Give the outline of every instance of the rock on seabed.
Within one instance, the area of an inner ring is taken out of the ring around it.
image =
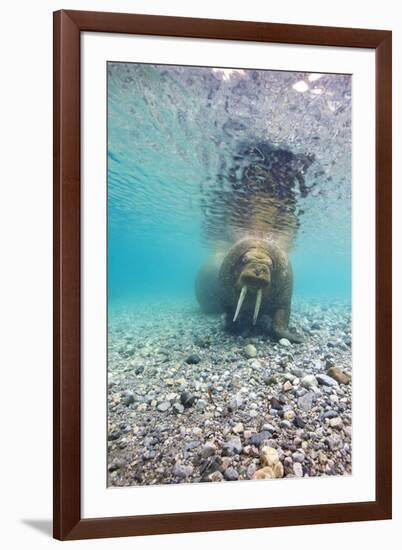
[[[247,344],[244,349],[244,353],[247,358],[253,358],[257,356],[257,351],[254,345],[250,344]]]
[[[345,384],[343,385],[349,384],[350,380],[350,377],[339,368],[337,367],[330,367],[327,371],[327,375],[329,376],[335,380],[340,384]]]

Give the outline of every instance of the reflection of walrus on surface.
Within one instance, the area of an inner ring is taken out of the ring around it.
[[[235,242],[226,252],[217,254],[199,271],[196,282],[196,295],[203,312],[226,312],[226,329],[237,331],[250,327],[266,325],[264,315],[271,317],[271,333],[275,339],[285,338],[293,342],[301,342],[302,338],[288,329],[291,307],[293,276],[288,253],[294,241],[299,223],[296,213],[297,200],[295,186],[298,185],[298,193],[304,197],[309,191],[304,182],[304,170],[313,162],[311,158],[295,156],[288,151],[277,150],[264,143],[247,150],[250,156],[249,163],[246,155],[242,157],[243,165],[239,176],[231,178],[233,192],[230,203],[226,201],[224,211],[226,218],[225,227],[228,241]]]

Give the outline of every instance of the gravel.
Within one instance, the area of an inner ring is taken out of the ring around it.
[[[110,315],[108,369],[108,482],[110,486],[124,486],[178,483],[219,482],[243,480],[350,475],[352,471],[352,429],[351,398],[352,394],[350,305],[346,303],[327,304],[300,302],[293,306],[291,324],[300,333],[306,333],[303,344],[284,344],[257,333],[234,335],[225,332],[222,317],[202,315],[193,303],[167,304],[112,311]]]

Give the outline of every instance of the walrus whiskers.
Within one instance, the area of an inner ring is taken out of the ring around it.
[[[247,286],[243,286],[241,290],[241,291],[237,305],[236,311],[234,316],[233,321],[234,323],[237,319],[239,314],[246,295],[247,293]]]
[[[253,325],[255,325],[258,317],[259,311],[261,306],[262,298],[262,289],[257,290],[257,294],[254,312],[253,319]]]

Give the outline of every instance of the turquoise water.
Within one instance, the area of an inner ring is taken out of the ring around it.
[[[108,63],[108,296],[110,305],[134,301],[190,299],[195,303],[194,280],[199,268],[212,252],[226,249],[241,236],[261,230],[261,221],[270,216],[258,194],[251,199],[234,175],[236,165],[244,166],[253,161],[241,154],[247,144],[253,147],[265,142],[274,151],[287,151],[296,159],[309,158],[308,167],[299,168],[307,192],[303,195],[300,184],[292,178],[288,188],[299,226],[290,252],[294,273],[294,299],[350,299],[351,287],[351,77],[344,75],[312,75],[305,73],[248,70],[224,71],[207,68]],[[290,170],[286,158],[282,163]]]

